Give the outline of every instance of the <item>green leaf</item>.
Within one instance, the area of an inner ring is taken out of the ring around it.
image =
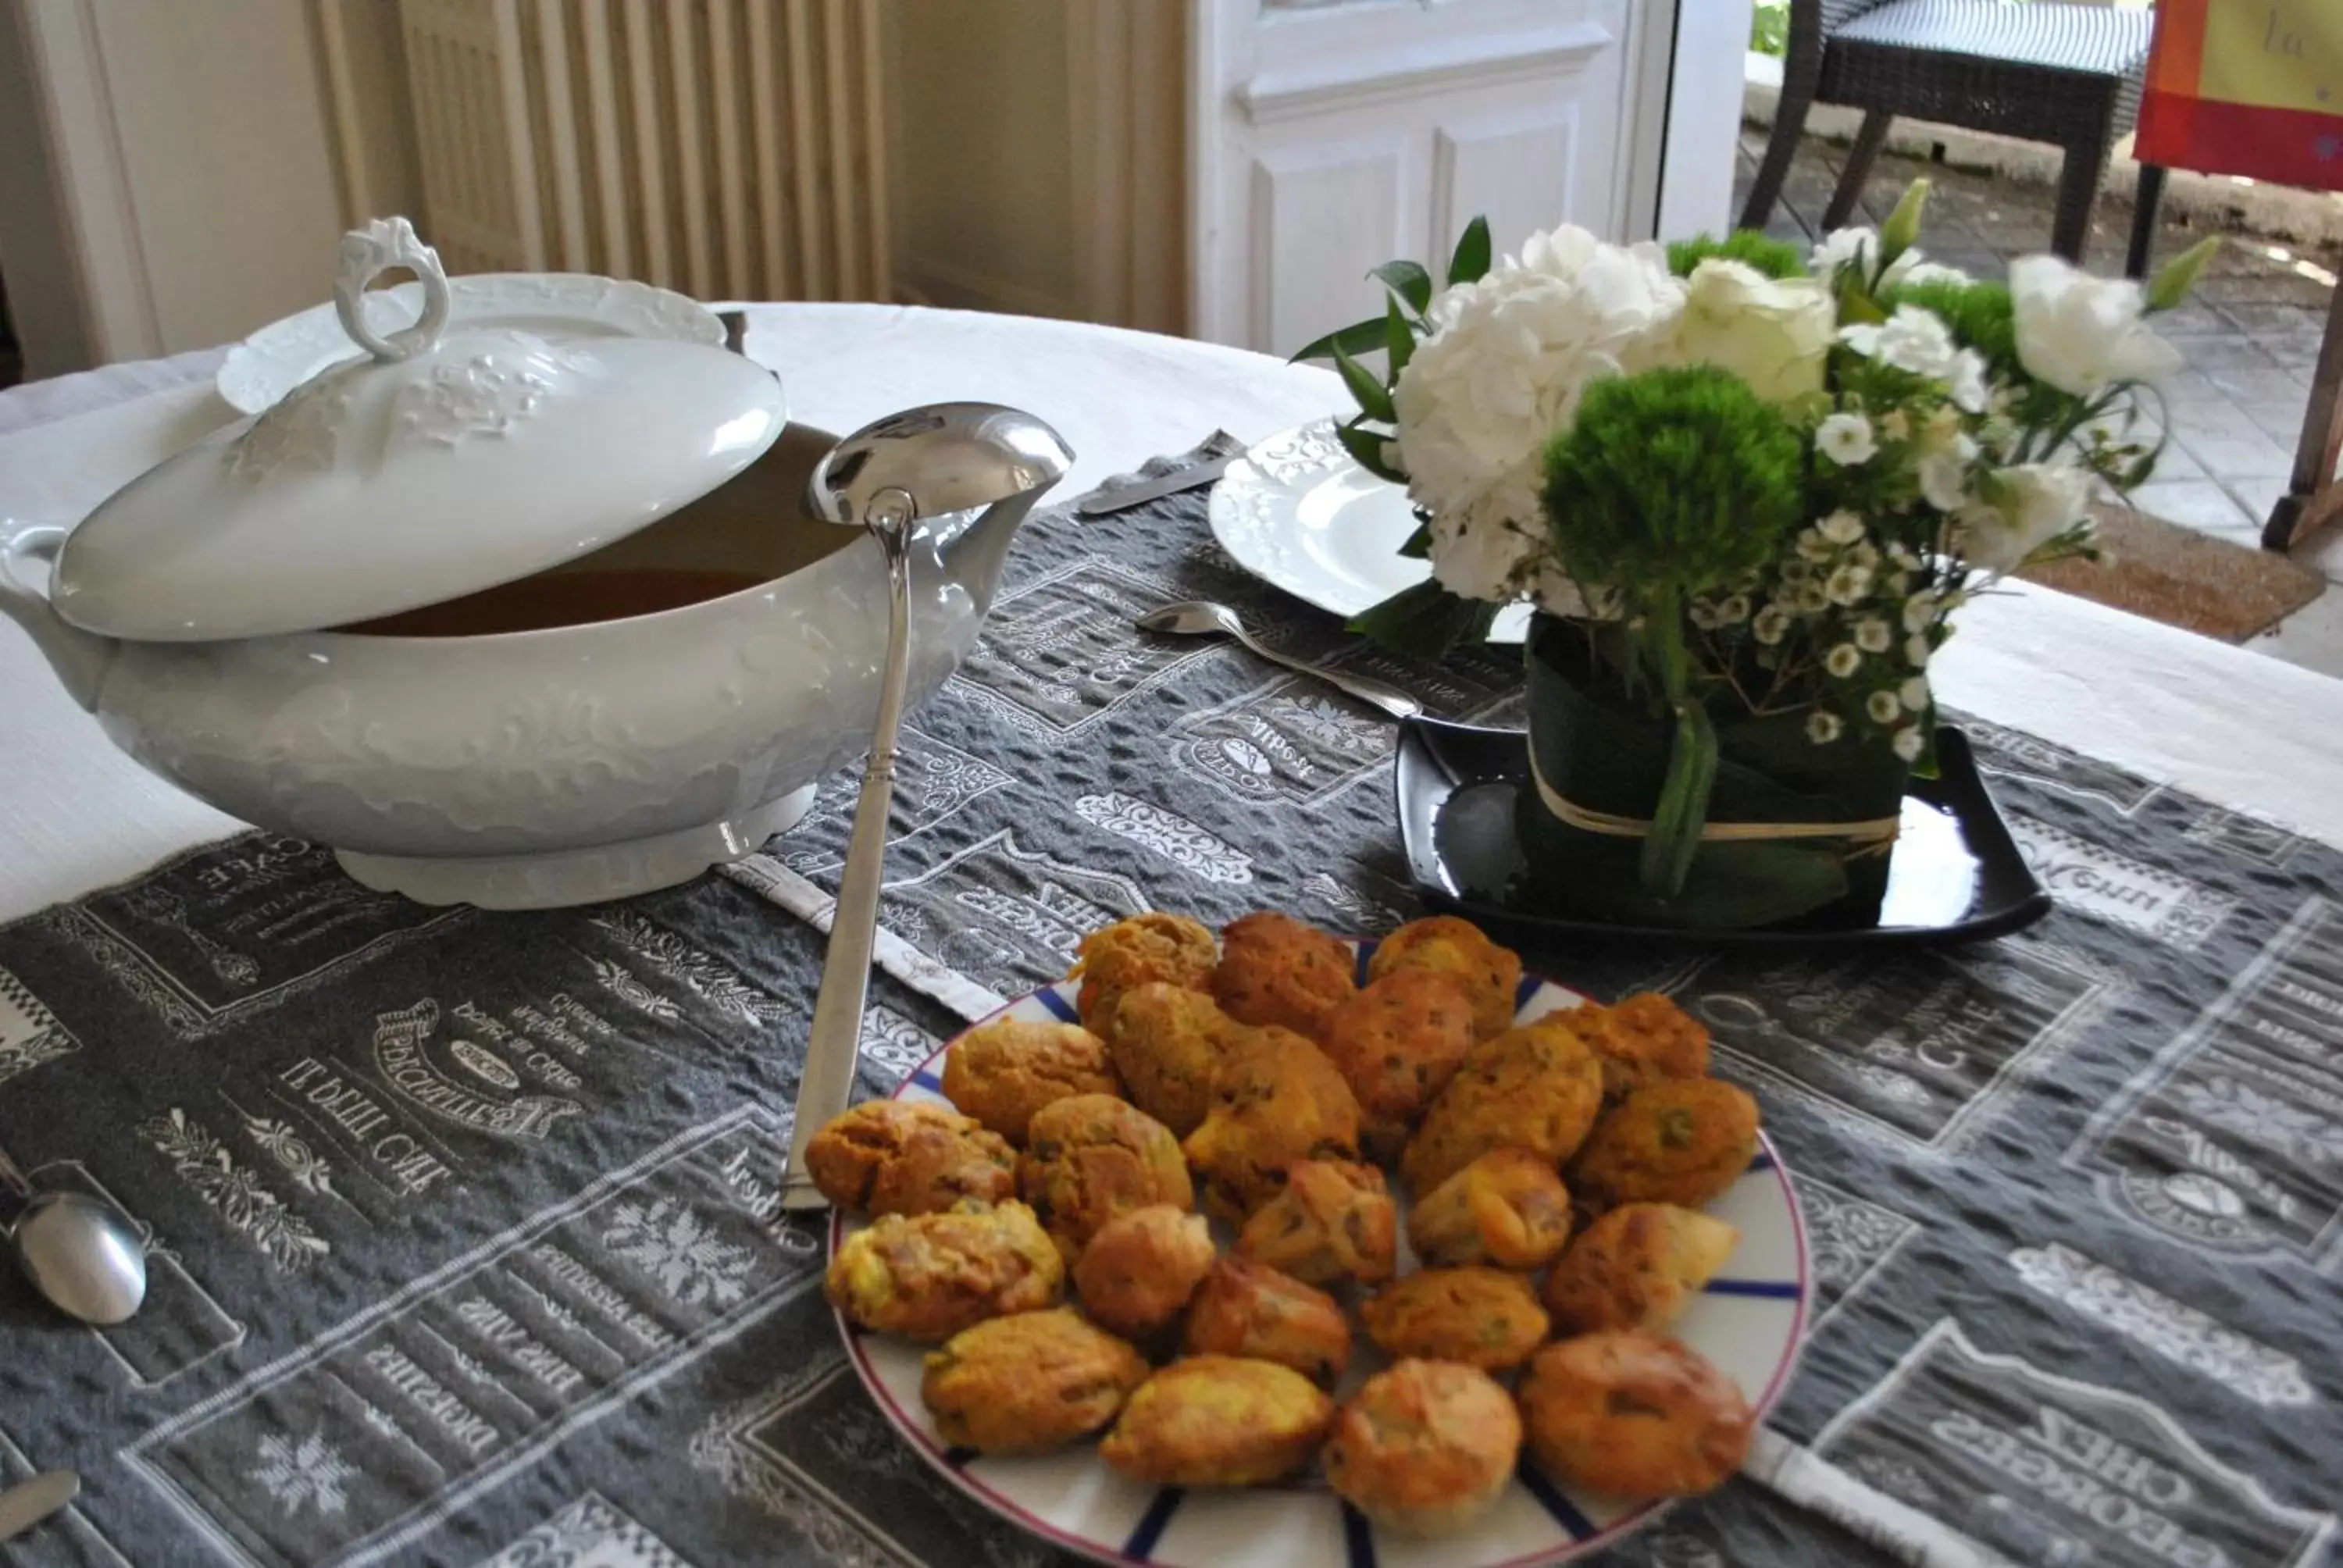
[[[1881,274],[1916,242],[1924,212],[1930,190],[1930,182],[1925,178],[1914,180],[1881,227],[1879,266]]]
[[[1450,286],[1477,281],[1486,274],[1492,260],[1492,244],[1489,227],[1485,216],[1475,216],[1467,226],[1457,244],[1447,269],[1447,281]]]
[[[1383,382],[1363,366],[1338,344],[1332,350],[1333,361],[1347,387],[1363,413],[1369,417],[1390,423],[1396,420],[1388,388]]]
[[[1407,477],[1385,462],[1381,448],[1390,437],[1386,434],[1351,424],[1336,427],[1335,434],[1353,458],[1370,473],[1388,482],[1404,484]]]
[[[1850,280],[1838,293],[1838,316],[1841,326],[1884,323],[1887,318],[1887,312],[1867,294],[1861,284]]]
[[[1638,878],[1646,891],[1671,898],[1682,890],[1700,846],[1719,762],[1717,738],[1704,708],[1692,700],[1675,702],[1675,727],[1665,776],[1649,836],[1643,842]]]
[[[1412,261],[1393,260],[1372,269],[1370,276],[1381,281],[1419,317],[1428,308],[1433,287],[1432,276],[1422,265]]]
[[[2222,245],[2219,236],[2208,236],[2158,269],[2148,284],[2146,294],[2146,308],[2149,313],[2173,309],[2186,300],[2200,275]]]
[[[1427,523],[1418,527],[1400,548],[1398,552],[1403,558],[1429,560],[1433,531]]]
[[[1494,604],[1463,598],[1448,592],[1434,580],[1429,579],[1383,600],[1348,623],[1347,629],[1403,655],[1438,659],[1458,648],[1484,642],[1499,608]]]
[[[1385,327],[1385,345],[1387,359],[1387,377],[1390,384],[1395,387],[1401,373],[1412,358],[1415,344],[1414,334],[1408,319],[1403,312],[1398,297],[1388,299]]]
[[[1384,345],[1385,318],[1379,316],[1326,335],[1306,346],[1291,357],[1289,363],[1300,363],[1315,359],[1331,358],[1336,348],[1353,356],[1369,353]]]

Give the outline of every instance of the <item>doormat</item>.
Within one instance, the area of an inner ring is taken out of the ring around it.
[[[2230,643],[2241,643],[2270,628],[2319,596],[2326,585],[2321,576],[2277,553],[2224,540],[2125,507],[2103,506],[2094,508],[2102,559],[2060,561],[2023,571],[2024,579]]]

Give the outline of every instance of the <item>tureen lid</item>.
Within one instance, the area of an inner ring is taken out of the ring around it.
[[[55,567],[52,599],[65,619],[92,631],[136,640],[220,640],[336,627],[433,604],[533,574],[626,537],[739,474],[776,439],[786,419],[778,379],[747,357],[708,345],[591,334],[448,325],[448,285],[437,256],[400,217],[346,235],[334,296],[339,320],[368,357],[323,371],[270,408],[166,460],[109,498],[68,537]],[[423,283],[424,313],[414,327],[378,337],[359,307],[368,280],[397,266],[410,268]]]

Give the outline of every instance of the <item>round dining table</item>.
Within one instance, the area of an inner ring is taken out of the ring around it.
[[[905,406],[973,397],[1030,409],[1061,430],[1078,458],[1058,496],[1069,498],[1157,455],[1183,451],[1217,428],[1251,442],[1344,407],[1344,392],[1332,372],[1225,347],[1091,325],[909,307],[784,303],[751,310],[748,351],[781,373],[792,419],[841,433]],[[1934,673],[1947,704],[2343,845],[2343,682],[2050,590],[2015,583],[1971,608]],[[182,848],[231,832],[238,825],[155,779],[116,750],[53,679],[25,636],[0,620],[0,814],[8,849],[0,869],[0,918],[21,914],[126,877]],[[0,393],[0,528],[73,522],[146,466],[237,417],[212,390],[216,352],[100,369]]]
[[[106,1532],[186,1531],[220,1562],[1044,1563],[1037,1543],[977,1530],[966,1501],[919,1470],[849,1377],[817,1290],[819,1243],[767,1213],[846,827],[841,808],[714,876],[640,901],[504,918],[365,899],[311,846],[268,841],[143,772],[61,689],[24,632],[0,618],[0,1166],[164,1214],[154,1311],[92,1349],[0,1291],[0,1488],[64,1457],[91,1468],[96,1499],[36,1561],[124,1561]],[[1796,1191],[1796,1279],[1719,1280],[1719,1301],[1792,1301],[1806,1348],[1789,1400],[1729,1495],[1673,1514],[1611,1563],[1667,1568],[1734,1560],[1930,1563],[2140,1560],[2310,1563],[2336,1525],[2314,1477],[2343,1432],[2329,1281],[2343,1242],[2343,682],[2051,590],[2012,583],[1973,603],[1931,672],[1938,697],[1970,730],[2055,911],[2025,936],[1965,951],[1803,956],[1538,953],[1588,994],[1664,990],[1715,1030],[1719,1070],[1755,1086]],[[968,676],[912,716],[930,789],[889,903],[862,1050],[881,1092],[1004,998],[1059,974],[1080,930],[1151,906],[1223,919],[1272,901],[1330,926],[1386,930],[1413,899],[1392,818],[1390,729],[1241,655],[1129,646],[1147,595],[1216,586],[1324,664],[1363,656],[1338,623],[1246,578],[1212,549],[1193,497],[1096,523],[1058,518],[1025,535]],[[1223,433],[1250,444],[1344,409],[1336,376],[1234,348],[1096,326],[917,307],[785,303],[749,307],[744,351],[779,372],[793,421],[836,433],[921,403],[975,398],[1023,407],[1058,428],[1077,457],[1053,506]],[[0,529],[74,524],[123,482],[237,417],[215,393],[216,350],[0,391]],[[1115,1562],[1219,1562],[1202,1511],[1171,1489],[1135,1508]],[[1518,666],[1493,649],[1471,676],[1402,670],[1465,719],[1493,714]],[[1292,1560],[1377,1562],[1363,1517]],[[460,1379],[510,1339],[578,1346]],[[1114,732],[1063,672],[1120,679]],[[315,961],[261,940],[300,920],[336,957]],[[1953,1527],[1901,1534],[1888,1495]],[[1386,1562],[1436,1560],[1385,1540]]]

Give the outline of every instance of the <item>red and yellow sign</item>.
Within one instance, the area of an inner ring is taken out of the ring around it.
[[[2157,32],[2134,152],[2138,162],[2319,188],[2343,189],[2343,0],[2158,0]]]

